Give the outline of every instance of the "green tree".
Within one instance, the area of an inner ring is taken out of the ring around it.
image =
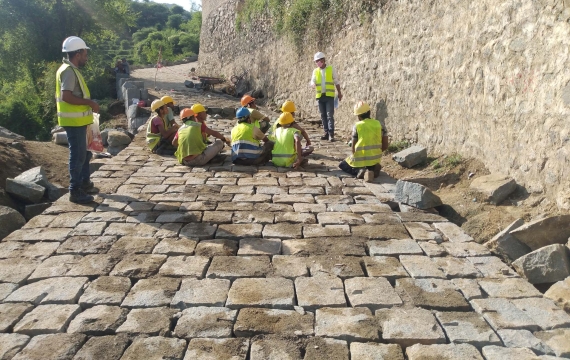
[[[178,14],[174,14],[169,16],[166,24],[168,28],[174,29],[178,29],[183,22],[183,18],[182,15]]]

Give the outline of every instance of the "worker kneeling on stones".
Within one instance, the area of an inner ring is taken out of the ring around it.
[[[250,112],[248,108],[242,107],[237,110],[236,115],[238,123],[231,131],[231,148],[232,163],[239,165],[262,165],[271,160],[272,154],[273,144],[255,124]],[[264,145],[260,147],[260,140],[264,140]]]
[[[380,164],[382,155],[382,151],[386,150],[388,146],[388,137],[379,120],[370,118],[370,107],[367,103],[360,101],[354,106],[354,113],[358,118],[358,122],[354,125],[352,133],[352,155],[340,162],[339,167],[342,170],[361,179],[368,181],[372,181],[375,177],[379,176],[381,168]]]
[[[270,127],[270,121],[269,117],[263,114],[259,111],[257,106],[255,103],[256,99],[249,95],[244,95],[241,99],[240,103],[241,103],[242,107],[246,108],[250,112],[250,116],[252,120],[251,123],[253,124],[258,128],[265,134]]]
[[[304,157],[311,153],[309,152],[303,152],[301,141],[301,136],[300,131],[290,126],[295,121],[290,112],[283,112],[278,120],[280,127],[276,128],[275,133],[268,138],[275,143],[272,152],[272,163],[276,166],[297,168],[309,162]]]
[[[167,107],[162,100],[154,100],[151,105],[151,110],[156,112],[157,115],[148,123],[147,129],[146,142],[152,152],[161,155],[173,155],[176,150],[176,148],[172,146],[172,142],[176,134],[179,127],[175,122],[173,125],[166,119],[168,112]]]
[[[178,131],[172,143],[173,146],[178,146],[175,155],[180,163],[189,166],[202,166],[206,164],[224,149],[224,143],[230,143],[225,137],[218,132],[208,128],[203,122],[207,116],[205,108],[200,104],[196,104],[190,109],[185,109],[181,112],[180,117],[184,124]],[[202,132],[219,139],[210,145],[206,145],[202,136]]]

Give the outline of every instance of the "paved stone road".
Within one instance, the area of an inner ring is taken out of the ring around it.
[[[0,359],[98,359],[150,360],[157,359],[327,359],[553,359],[570,356],[570,317],[455,225],[434,214],[395,211],[390,207],[395,180],[383,175],[372,185],[345,176],[334,168],[349,150],[344,143],[316,143],[317,152],[304,172],[266,166],[257,168],[232,166],[228,157],[208,167],[191,169],[177,165],[174,159],[154,156],[134,144],[92,174],[101,192],[95,205],[74,205],[63,199],[0,243]],[[233,120],[210,121],[211,125],[228,133]]]

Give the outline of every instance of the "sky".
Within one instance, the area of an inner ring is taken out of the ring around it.
[[[201,5],[201,0],[152,0],[153,2],[160,3],[172,4],[176,4],[184,8],[185,10],[190,11],[191,9],[191,3],[194,2],[200,5]]]

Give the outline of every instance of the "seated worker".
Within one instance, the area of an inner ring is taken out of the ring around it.
[[[167,107],[168,111],[166,119],[171,125],[175,123],[173,109],[175,104],[173,98],[169,96],[164,96],[160,99]]]
[[[302,148],[300,131],[292,127],[291,125],[294,121],[293,117],[290,112],[285,112],[280,115],[278,121],[280,126],[269,139],[275,142],[272,152],[272,161],[275,166],[288,167],[298,168],[309,161],[303,158],[310,153],[304,152]]]
[[[238,123],[231,131],[232,162],[237,165],[262,165],[268,162],[272,156],[273,143],[269,141],[260,129],[252,123],[253,121],[250,111],[246,107],[242,107],[237,110],[236,115]],[[260,140],[264,140],[264,145],[260,147]]]
[[[367,103],[360,101],[354,106],[354,114],[357,115],[359,121],[354,125],[352,135],[352,155],[345,159],[339,164],[339,168],[344,171],[361,179],[365,178],[366,181],[372,181],[375,177],[379,176],[381,168],[380,164],[383,151],[388,148],[388,138],[380,121],[370,118],[370,107]]]
[[[146,142],[152,152],[161,155],[173,155],[176,149],[177,148],[172,147],[172,141],[178,129],[178,125],[175,122],[173,125],[166,121],[166,116],[168,111],[166,106],[162,101],[157,99],[152,102],[151,106],[151,110],[156,112],[158,114],[148,122],[146,140]]]
[[[180,115],[181,119],[184,123],[184,126],[180,128],[172,142],[172,145],[177,147],[175,155],[181,164],[189,166],[202,166],[206,164],[223,150],[225,143],[230,143],[226,138],[216,131],[207,128],[201,119],[207,117],[206,112],[204,107],[199,104],[195,104],[192,108],[202,111],[195,115],[195,110],[191,109],[184,109]],[[203,140],[202,131],[219,139],[210,145],[206,145]]]
[[[252,122],[255,126],[259,128],[263,133],[266,133],[270,126],[270,121],[269,117],[265,115],[258,111],[258,108],[255,102],[256,99],[249,95],[244,95],[241,99],[240,104],[241,102],[242,107],[248,108],[251,114]]]
[[[311,142],[308,134],[295,120],[291,125],[291,127],[296,129],[300,131],[302,136],[306,141],[306,147],[311,147]],[[288,100],[283,103],[281,110],[283,112],[289,112],[294,117],[295,115],[296,107],[293,101],[289,100]],[[273,132],[275,132],[275,129],[280,126],[278,122],[276,122],[273,128]]]

